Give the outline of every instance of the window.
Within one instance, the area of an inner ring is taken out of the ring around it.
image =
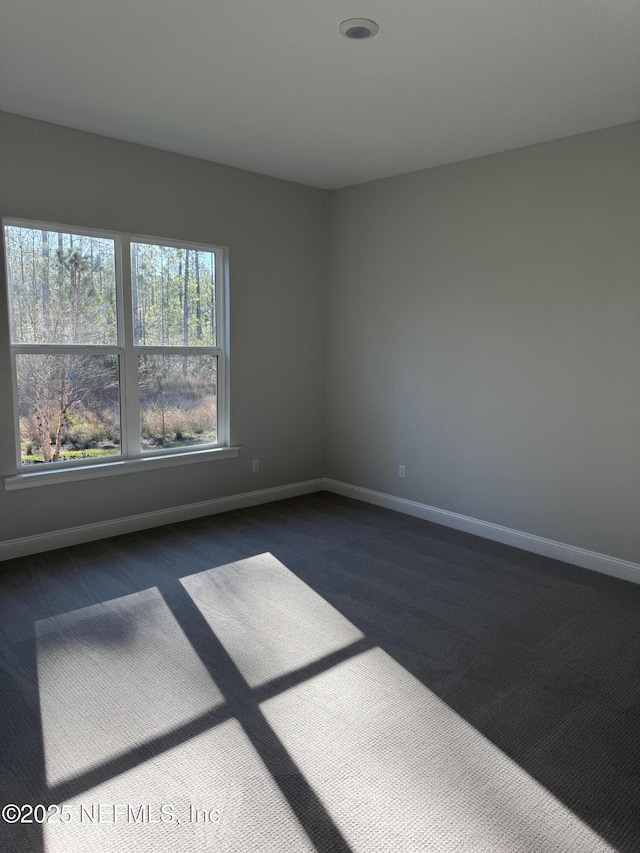
[[[227,446],[226,374],[225,255],[224,249],[188,243],[5,219],[4,236],[9,307],[18,471],[29,472],[182,456]]]

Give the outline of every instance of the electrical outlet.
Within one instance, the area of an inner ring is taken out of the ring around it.
[[[254,459],[252,462],[252,472],[254,473],[259,472],[260,468],[260,464],[259,459]]]
[[[406,467],[403,465],[399,465],[398,472],[398,477],[402,479],[406,478]]]

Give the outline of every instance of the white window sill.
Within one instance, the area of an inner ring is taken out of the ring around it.
[[[35,471],[30,470],[3,477],[5,491],[14,490],[46,485],[65,483],[95,478],[153,470],[180,465],[209,462],[238,456],[241,446],[213,448],[130,459],[120,459],[116,461],[103,462],[78,466],[58,467]]]

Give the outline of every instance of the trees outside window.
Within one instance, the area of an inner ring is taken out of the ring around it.
[[[184,243],[169,244],[151,239],[10,221],[3,226],[20,465],[97,462],[104,457],[136,457],[223,444],[220,413],[224,406],[224,337],[221,278],[223,249]]]

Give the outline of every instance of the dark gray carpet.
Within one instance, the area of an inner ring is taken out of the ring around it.
[[[1,711],[0,802],[51,806],[45,824],[0,825],[0,850],[10,853],[109,853],[113,851],[328,853],[530,853],[640,850],[640,587],[326,493],[322,493],[4,563],[0,567]]]

